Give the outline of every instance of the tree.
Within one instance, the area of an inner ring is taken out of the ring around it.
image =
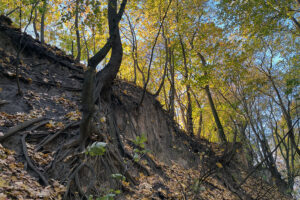
[[[213,101],[209,86],[207,83],[204,87],[209,103],[210,107],[214,117],[215,122],[217,126],[219,137],[222,143],[226,143],[226,138],[223,127],[219,118],[218,113],[215,107],[215,105]],[[200,57],[202,64],[203,67],[207,66],[206,65],[206,61],[205,59],[199,51],[198,56]],[[204,72],[204,77],[206,74],[206,72]]]
[[[94,107],[95,103],[104,90],[108,90],[109,89],[119,70],[122,61],[122,57],[123,53],[122,46],[119,29],[119,23],[121,19],[124,12],[127,0],[123,0],[121,4],[119,12],[117,12],[117,0],[108,0],[108,14],[109,34],[109,38],[105,46],[92,57],[88,60],[88,69],[85,73],[83,88],[82,99],[82,119],[80,127],[80,137],[79,141],[83,146],[90,135],[93,124],[92,120],[94,112]],[[109,61],[107,65],[101,71],[96,74],[96,68],[99,63],[103,60],[108,53],[111,48],[111,56]]]

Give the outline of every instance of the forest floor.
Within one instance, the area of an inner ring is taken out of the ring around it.
[[[292,199],[279,192],[277,187],[267,182],[265,177],[255,174],[244,180],[251,170],[242,147],[233,145],[229,148],[202,139],[192,138],[186,135],[173,120],[168,118],[168,114],[151,94],[147,94],[143,105],[137,112],[136,105],[142,93],[142,89],[127,81],[116,80],[112,88],[113,102],[104,103],[97,113],[98,125],[99,129],[92,135],[89,144],[99,141],[114,143],[114,138],[110,136],[111,127],[118,128],[119,134],[118,140],[127,154],[107,151],[104,156],[89,157],[72,149],[62,150],[63,145],[79,134],[81,86],[83,81],[83,66],[74,62],[71,57],[67,56],[57,48],[41,44],[27,35],[22,35],[19,30],[0,22],[0,200],[13,199],[79,199],[83,197],[91,199],[140,199],[229,199]],[[18,89],[16,81],[16,50],[22,36],[25,43],[20,58],[20,87],[23,94],[18,94]],[[146,139],[142,140],[142,133],[146,133]],[[114,120],[111,120],[111,113],[115,113]],[[92,193],[94,197],[85,195]]]

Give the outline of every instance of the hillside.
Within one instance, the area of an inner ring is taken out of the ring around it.
[[[95,129],[87,143],[102,142],[106,144],[104,154],[94,156],[85,154],[75,147],[68,145],[71,140],[79,136],[79,124],[81,117],[81,90],[83,82],[84,66],[75,62],[71,56],[68,56],[58,48],[43,44],[12,26],[7,18],[0,16],[0,149],[1,153],[0,168],[0,199],[95,199],[99,197],[106,199],[212,199],[267,199],[292,199],[280,192],[276,186],[267,182],[268,178],[259,169],[246,179],[247,175],[252,171],[253,167],[247,160],[248,155],[240,143],[224,145],[189,136],[183,131],[162,107],[152,94],[147,92],[141,106],[137,106],[144,90],[130,82],[118,79],[114,81],[109,99],[102,99],[94,117]],[[16,65],[19,69],[19,78],[22,94],[18,94],[18,89],[16,79]],[[19,60],[17,56],[19,51]]]

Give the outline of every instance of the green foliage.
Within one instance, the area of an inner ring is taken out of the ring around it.
[[[135,148],[134,150],[134,154],[133,158],[135,162],[139,162],[140,158],[141,160],[142,155],[143,155],[149,152],[149,150],[147,149],[145,149],[145,142],[147,142],[147,138],[145,134],[140,135],[142,136],[137,136],[135,140],[132,142],[139,148]]]
[[[111,177],[117,180],[124,181],[126,180],[126,177],[121,174],[117,173],[116,174],[112,174]]]
[[[121,190],[117,189],[118,190],[110,189],[109,189],[104,196],[100,197],[97,197],[95,200],[114,200],[117,195],[121,194]],[[126,179],[126,177],[121,174],[117,173],[116,174],[112,174],[111,177],[116,180],[121,181],[125,181]],[[89,200],[94,200],[94,199],[92,195],[90,195],[88,199]]]
[[[147,142],[147,138],[145,134],[140,135],[142,136],[137,136],[133,142],[135,145],[139,146],[139,147],[144,149],[145,148],[145,144],[143,143]]]
[[[88,155],[93,156],[100,156],[104,155],[104,152],[105,154],[107,144],[103,142],[94,142],[92,145],[88,146],[85,153]]]
[[[102,197],[95,199],[98,200],[114,200],[116,195],[117,194],[111,193],[108,194]]]
[[[209,1],[179,0],[171,4],[155,47],[153,61],[147,74],[148,58],[162,18],[169,1],[165,0],[161,1],[132,0],[127,2],[125,14],[119,24],[122,30],[123,57],[119,75],[121,79],[133,80],[133,75],[138,86],[144,86],[143,78],[150,77],[147,89],[151,92],[156,92],[162,77],[164,66],[168,67],[162,90],[157,98],[166,110],[170,110],[172,78],[174,79],[175,91],[174,104],[175,118],[182,128],[186,128],[188,102],[186,88],[188,84],[191,88],[192,119],[195,132],[199,131],[199,135],[212,141],[218,141],[217,131],[206,95],[203,89],[204,85],[210,85],[212,96],[227,138],[233,138],[233,133],[237,130],[237,141],[242,140],[250,146],[254,154],[262,150],[257,144],[252,142],[258,139],[250,127],[253,122],[253,127],[265,124],[258,130],[264,130],[259,135],[268,134],[266,138],[281,138],[287,128],[281,108],[280,102],[269,78],[270,76],[278,90],[284,105],[291,114],[292,122],[298,117],[299,85],[299,30],[293,20],[299,21],[299,3],[295,0],[231,0]],[[53,44],[57,41],[62,49],[70,53],[71,49],[76,52],[74,24],[75,1],[58,0],[54,1],[42,0],[37,6],[36,24],[38,29],[42,12],[46,12],[45,29],[45,38]],[[85,34],[86,44],[90,56],[102,47],[108,39],[107,10],[107,1],[80,0],[80,30],[81,38]],[[6,14],[22,4],[21,10],[17,9],[9,15],[18,27],[20,20],[22,28],[29,22],[32,5],[38,0],[5,0],[0,2],[0,12]],[[134,138],[135,149],[133,158],[135,162],[139,162],[142,156],[149,151],[144,148],[147,141],[146,134]],[[280,148],[281,156],[285,156],[286,166],[293,167],[300,159],[290,159],[290,155],[294,155],[292,148],[284,148],[290,146],[287,141]],[[95,143],[87,148],[86,154],[93,156],[102,155],[106,152],[106,143]],[[185,77],[184,57],[181,45],[181,40],[185,49],[185,53],[188,77]],[[197,53],[201,53],[207,62],[205,67]],[[82,51],[82,59],[87,59],[87,50]],[[123,179],[121,175],[113,175],[115,179]],[[296,169],[291,169],[291,177],[295,175]],[[287,175],[287,170],[281,170],[282,174]],[[109,195],[101,198],[115,198]],[[196,182],[197,188],[202,185]],[[49,5],[44,7],[46,1]],[[19,11],[22,12],[21,20]],[[133,28],[131,31],[129,22]]]
[[[101,197],[97,197],[95,200],[114,200],[116,195],[117,194],[111,193],[107,194],[105,196]],[[92,195],[90,195],[88,199],[89,200],[94,200],[94,199]]]

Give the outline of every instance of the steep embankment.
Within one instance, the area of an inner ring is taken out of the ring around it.
[[[76,199],[91,193],[96,197],[113,196],[117,199],[289,199],[278,192],[276,187],[268,184],[261,178],[250,176],[242,186],[238,187],[248,172],[248,164],[242,149],[239,145],[226,148],[201,140],[189,137],[181,130],[162,108],[160,104],[152,95],[147,93],[142,105],[137,108],[143,89],[125,81],[117,80],[112,87],[111,99],[101,101],[94,118],[95,129],[89,143],[100,141],[107,143],[106,152],[101,156],[89,156],[77,151],[77,147],[67,148],[63,145],[79,135],[80,105],[80,90],[83,79],[83,68],[57,48],[41,44],[29,36],[10,26],[8,19],[0,17],[0,133],[5,136],[0,136],[1,145],[0,180],[0,198],[60,199],[63,194],[65,198]],[[20,52],[20,87],[23,94],[17,96],[16,71],[17,56]],[[8,133],[13,133],[10,137],[4,138]],[[16,132],[16,127],[21,129]]]

